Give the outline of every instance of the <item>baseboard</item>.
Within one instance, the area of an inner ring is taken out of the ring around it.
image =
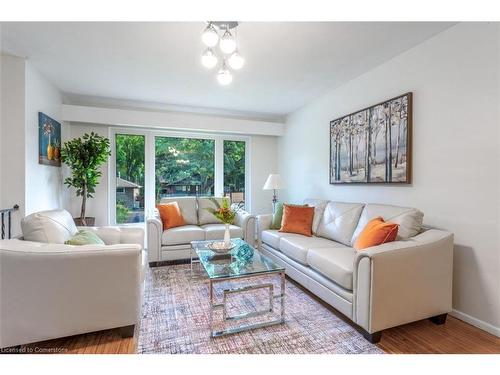
[[[488,323],[457,310],[453,309],[450,314],[456,318],[472,325],[494,335],[500,338],[500,328],[492,325]]]

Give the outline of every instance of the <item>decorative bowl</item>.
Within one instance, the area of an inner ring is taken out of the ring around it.
[[[234,248],[235,246],[232,242],[229,247],[226,247],[224,243],[225,242],[220,241],[218,242],[213,242],[207,245],[207,249],[208,248],[212,251],[219,254],[223,254],[228,252]]]

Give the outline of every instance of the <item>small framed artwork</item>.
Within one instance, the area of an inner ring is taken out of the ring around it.
[[[39,132],[39,164],[41,164],[59,167],[61,166],[60,149],[61,151],[61,124],[57,121],[53,119],[41,112],[38,112]]]
[[[341,117],[330,122],[330,184],[372,184],[376,183],[389,184],[410,184],[412,175],[412,93],[410,92],[358,111]]]

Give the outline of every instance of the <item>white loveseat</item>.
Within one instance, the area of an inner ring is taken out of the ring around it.
[[[260,251],[286,268],[286,274],[357,324],[366,338],[372,342],[378,342],[384,329],[427,318],[438,324],[444,323],[448,312],[452,309],[453,234],[442,230],[422,228],[423,213],[416,209],[389,205],[335,202],[311,199],[303,202],[315,207],[312,237],[270,230],[272,215],[261,215],[257,217]],[[396,241],[358,251],[351,246],[368,221],[377,216],[400,225]]]
[[[153,266],[163,261],[170,261],[190,258],[190,241],[223,239],[225,227],[221,222],[205,209],[209,207],[215,208],[213,203],[208,198],[200,197],[177,197],[175,198],[165,198],[161,199],[160,204],[177,202],[186,225],[172,228],[164,230],[158,211],[155,209],[153,215],[147,219],[147,234],[148,260],[150,265]],[[234,224],[230,226],[230,230],[231,238],[241,238],[251,245],[255,245],[255,227],[256,217],[241,209],[239,209]],[[220,202],[222,198],[216,198]]]
[[[144,262],[143,258],[144,229],[140,228],[110,227],[87,227],[83,229],[95,232],[107,245],[93,245],[75,246],[63,244],[78,231],[68,211],[56,210],[36,213],[28,216],[22,222],[23,232],[26,237],[35,240],[13,239],[0,241],[0,348],[13,346],[112,328],[121,328],[122,336],[131,336],[140,317]]]

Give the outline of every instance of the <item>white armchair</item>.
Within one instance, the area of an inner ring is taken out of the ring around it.
[[[84,229],[94,231],[107,244],[78,246],[30,241],[20,239],[0,240],[0,348],[41,341],[61,337],[120,327],[123,336],[131,336],[139,319],[143,282],[143,254],[144,232],[141,228],[110,227],[94,228]]]

